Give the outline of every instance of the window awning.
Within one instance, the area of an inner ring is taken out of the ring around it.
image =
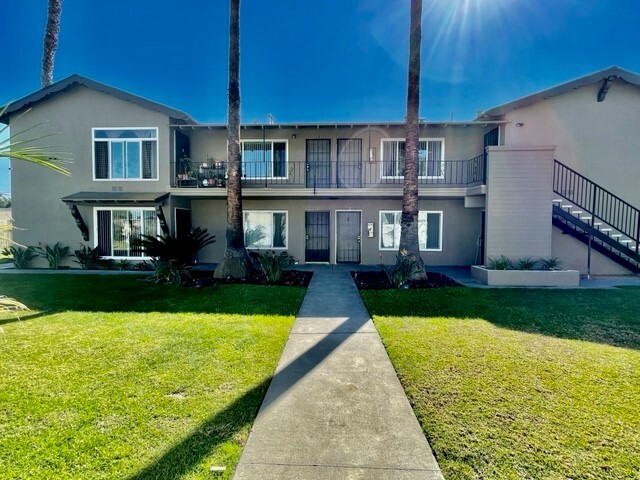
[[[87,205],[92,204],[113,205],[117,204],[126,205],[132,205],[145,204],[151,206],[160,204],[169,196],[169,192],[80,192],[60,198],[62,201],[71,205]]]

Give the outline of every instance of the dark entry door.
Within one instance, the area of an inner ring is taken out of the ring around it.
[[[336,216],[337,242],[336,249],[336,263],[360,263],[361,259],[361,213],[350,211],[337,211]]]
[[[326,211],[306,212],[305,217],[306,244],[305,251],[305,262],[330,262],[330,212]]]
[[[349,188],[358,188],[361,186],[362,166],[362,140],[358,138],[354,139],[338,139],[337,144],[337,181],[338,187]]]
[[[331,141],[328,139],[308,139],[306,142],[306,184],[307,188],[326,188],[331,186],[331,158],[330,149]]]
[[[191,233],[191,211],[188,209],[180,208],[176,208],[175,211],[175,237],[180,238],[187,234]]]

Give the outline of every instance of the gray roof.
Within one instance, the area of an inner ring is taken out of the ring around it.
[[[512,101],[481,112],[477,115],[476,120],[477,121],[494,119],[510,111],[520,108],[528,106],[551,97],[558,96],[581,87],[591,85],[611,77],[622,80],[629,84],[636,86],[640,86],[640,75],[616,66],[611,67],[586,75],[570,81],[541,91]]]
[[[81,86],[110,95],[116,98],[134,103],[148,109],[160,112],[172,118],[171,123],[184,124],[198,123],[191,116],[186,113],[147,99],[124,91],[82,76],[75,74],[50,85],[11,103],[0,118],[0,122],[6,123],[11,115],[18,112],[31,107],[39,102],[78,86]]]
[[[74,204],[159,204],[170,195],[166,192],[78,192],[60,199],[64,202]]]

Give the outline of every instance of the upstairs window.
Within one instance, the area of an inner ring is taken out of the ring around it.
[[[418,146],[418,156],[419,160],[418,175],[423,178],[442,178],[444,174],[444,139],[420,139]],[[381,151],[382,153],[382,178],[402,178],[404,175],[405,153],[405,147],[406,141],[403,139],[383,139]]]
[[[157,128],[126,129],[114,128],[93,128],[94,157],[94,178],[98,180],[158,180],[158,161]]]
[[[422,251],[442,251],[442,211],[419,211],[418,220],[418,235],[419,249]],[[380,211],[380,239],[379,250],[399,250],[401,230],[401,211]]]
[[[280,140],[268,140],[264,141],[248,140],[241,141],[242,165],[242,175],[246,178],[287,178],[287,142]]]

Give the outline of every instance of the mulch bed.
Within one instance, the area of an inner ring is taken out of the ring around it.
[[[352,271],[351,274],[355,282],[358,289],[372,289],[376,290],[383,289],[391,289],[395,288],[389,281],[387,274],[383,270],[377,271]],[[409,288],[430,288],[453,287],[461,287],[462,285],[449,277],[439,273],[431,272],[427,272],[427,279],[423,280],[408,280]]]
[[[242,279],[213,279],[213,271],[202,271],[194,270],[192,273],[192,282],[186,286],[201,287],[206,287],[221,284],[245,284],[268,285],[263,274],[258,274]],[[285,286],[308,287],[314,272],[294,270],[285,270],[281,280],[275,285]]]

